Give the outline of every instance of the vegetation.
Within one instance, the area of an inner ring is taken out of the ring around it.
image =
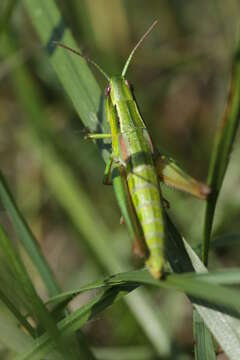
[[[216,359],[225,353],[229,359],[240,359],[239,319],[240,315],[240,274],[238,248],[240,243],[238,182],[239,166],[238,126],[240,99],[240,45],[237,32],[239,4],[236,0],[229,2],[162,2],[89,0],[68,2],[49,0],[4,0],[0,5],[1,106],[0,161],[0,300],[0,350],[2,359],[176,359]],[[145,30],[157,18],[159,25],[138,52],[129,70],[128,77],[135,86],[136,97],[155,144],[180,162],[191,174],[210,185],[212,192],[206,204],[163,187],[164,196],[169,202],[167,236],[167,255],[169,266],[163,279],[155,281],[132,255],[130,238],[125,226],[119,224],[120,214],[112,188],[102,185],[102,178],[110,147],[108,141],[97,140],[96,145],[83,137],[88,132],[103,132],[107,130],[104,96],[105,81],[83,59],[56,47],[55,40],[76,48],[80,48],[103,67],[110,74],[119,73],[130,50]]]

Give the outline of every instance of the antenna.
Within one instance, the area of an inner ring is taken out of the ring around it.
[[[131,52],[125,64],[123,69],[122,74],[123,78],[125,76],[129,65],[135,52],[137,49],[148,35],[152,30],[154,28],[158,21],[156,19],[153,23],[144,34],[137,43]]]
[[[70,47],[64,44],[59,42],[53,41],[53,43],[60,47],[61,47],[83,58],[88,62],[90,63],[97,68],[100,73],[110,82],[110,78],[104,71],[97,63],[81,53],[81,52]]]

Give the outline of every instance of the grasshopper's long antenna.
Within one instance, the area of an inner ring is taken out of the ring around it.
[[[131,52],[125,64],[122,72],[122,76],[125,77],[128,67],[131,61],[134,54],[137,49],[148,35],[152,30],[154,28],[158,21],[156,19],[153,23],[144,34],[137,43]]]
[[[97,68],[100,73],[109,81],[110,81],[110,78],[104,71],[97,63],[81,53],[81,52],[70,47],[62,43],[54,41],[53,43],[60,47],[61,47],[79,56],[83,57],[86,61],[90,63]]]

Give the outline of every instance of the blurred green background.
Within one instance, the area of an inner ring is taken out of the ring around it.
[[[236,39],[240,8],[239,0],[155,1],[134,0],[130,1],[84,0],[57,1],[66,25],[71,29],[80,48],[109,74],[119,74],[131,49],[153,21],[158,19],[158,25],[137,52],[128,72],[128,79],[133,84],[140,109],[156,147],[175,158],[188,172],[202,181],[206,179],[214,135],[224,109],[231,69],[231,60]],[[104,266],[87,240],[85,232],[75,226],[72,219],[56,197],[44,175],[41,158],[41,146],[35,147],[26,113],[21,106],[18,93],[13,89],[13,78],[15,69],[24,65],[31,77],[36,98],[40,100],[46,116],[44,126],[48,129],[47,134],[58,154],[69,166],[79,187],[84,192],[83,209],[85,216],[95,220],[96,230],[104,225],[110,246],[114,248],[123,264],[121,269],[126,270],[142,265],[131,255],[131,240],[124,226],[119,223],[120,214],[112,188],[102,185],[104,163],[95,145],[90,141],[83,139],[88,130],[81,123],[70,101],[61,86],[40,43],[22,2],[2,0],[0,4],[0,44],[0,105],[0,166],[18,204],[39,242],[42,249],[62,288],[66,290],[89,282],[109,273],[108,266]],[[136,320],[121,301],[96,320],[92,321],[84,330],[91,344],[99,346],[148,345],[148,341]],[[191,358],[193,340],[191,306],[182,294],[152,290],[151,298],[158,312],[157,317],[164,317],[164,321],[180,353],[188,354],[185,358]],[[217,208],[214,231],[214,236],[239,232],[240,197],[239,193],[240,177],[239,159],[240,149],[238,136]],[[204,204],[188,196],[163,187],[164,196],[170,203],[170,213],[182,234],[192,245],[197,246],[201,241]],[[227,249],[223,248],[210,256],[210,268],[225,266],[239,266],[239,255],[234,246]],[[41,281],[35,273],[29,259],[25,256],[26,263],[31,271],[39,292],[44,296],[44,291]],[[0,212],[1,219],[10,234],[16,238],[5,212],[1,207]],[[4,38],[6,31],[16,50],[10,54],[6,51]],[[93,69],[103,92],[106,86],[106,80]],[[73,306],[78,306],[86,301],[86,295],[81,295]],[[25,92],[24,83],[19,85],[19,91]],[[90,207],[86,208],[86,200]]]

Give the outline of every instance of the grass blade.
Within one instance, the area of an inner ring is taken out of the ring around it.
[[[208,184],[211,188],[211,193],[207,201],[205,216],[202,252],[203,263],[207,265],[208,259],[209,246],[214,215],[216,204],[228,164],[231,151],[238,127],[239,123],[240,101],[240,40],[234,56],[233,62],[232,77],[225,111],[219,128],[217,133],[210,163],[208,179]]]
[[[85,126],[92,132],[103,132],[107,130],[107,123],[105,113],[105,106],[101,91],[85,60],[63,49],[55,47],[54,41],[58,41],[76,49],[78,47],[58,10],[53,0],[43,0],[40,2],[36,0],[24,0],[23,3],[40,38],[42,44],[45,48],[49,56],[52,65],[58,76],[64,89],[73,103],[75,109]],[[100,139],[97,143],[105,160],[109,157],[108,148]]]
[[[193,295],[207,301],[212,301],[216,306],[221,304],[228,306],[233,309],[240,308],[240,302],[237,298],[240,293],[238,290],[232,290],[228,288],[223,288],[218,285],[223,283],[227,285],[240,283],[240,269],[209,273],[199,274],[193,273],[176,275],[172,274],[167,275],[166,279],[162,280],[156,280],[151,277],[146,270],[132,271],[115,275],[82,287],[78,289],[62,293],[49,299],[48,303],[54,305],[58,305],[62,302],[68,302],[80,293],[112,286],[133,284],[138,285],[145,284],[165,288],[169,288],[185,292],[190,295]],[[219,302],[217,301],[222,290],[222,297]],[[213,294],[208,292],[212,289]]]
[[[194,345],[195,359],[198,360],[204,359],[208,360],[212,360],[216,359],[216,355],[214,349],[214,347],[211,334],[207,328],[203,320],[195,309],[194,308],[193,316],[194,314],[193,321],[194,330],[195,346]]]
[[[202,318],[203,318],[206,325],[227,355],[231,360],[235,360],[239,359],[240,355],[240,334],[239,330],[240,326],[240,321],[232,318],[232,317],[223,314],[219,311],[208,309],[200,305],[194,304],[195,307]],[[207,269],[189,245],[185,241],[185,246],[188,253],[190,257],[196,271],[202,273],[206,273]]]
[[[128,287],[130,288],[121,291],[121,289],[117,288],[116,289],[112,288],[108,289],[87,303],[87,304],[68,316],[60,322],[58,326],[60,331],[63,336],[68,336],[73,334],[86,323],[95,316],[101,312],[106,308],[122,298],[125,295],[135,287]],[[42,358],[46,353],[50,352],[53,348],[53,343],[50,337],[46,333],[35,341],[33,347],[19,356],[14,360],[38,360]]]
[[[83,326],[88,321],[119,299],[124,296],[141,284],[153,285],[159,287],[175,289],[186,292],[186,293],[215,303],[217,307],[221,304],[236,311],[240,314],[240,300],[239,291],[224,288],[198,280],[196,275],[194,279],[186,279],[181,275],[169,275],[166,280],[158,281],[152,278],[146,270],[137,271],[119,274],[108,278],[81,289],[76,290],[75,295],[82,290],[88,290],[102,287],[107,289],[104,292],[97,296],[87,304],[68,316],[58,324],[62,335],[70,334]],[[51,349],[52,345],[51,340],[47,335],[43,335],[28,352],[20,356],[17,360],[37,359]],[[220,313],[222,318],[218,317],[214,327],[218,326],[220,332],[224,332],[224,326],[228,325],[231,336],[230,344],[234,345],[235,338],[238,336],[238,348],[234,346],[234,350],[230,353],[230,359],[237,359],[236,355],[239,355],[239,346],[240,340],[239,336],[235,333],[235,337],[231,338],[233,330],[227,321],[227,317]],[[217,316],[217,312],[201,307],[202,308],[213,313]],[[66,300],[66,296],[72,297],[72,294],[64,294]],[[223,295],[219,302],[220,292]],[[224,340],[227,341],[229,349],[229,338]],[[218,340],[217,333],[213,331],[214,334]],[[224,343],[220,343],[225,351]],[[201,306],[196,305],[198,311]],[[61,297],[58,297],[58,302]]]
[[[0,247],[2,258],[1,263],[5,262],[8,268],[7,270],[12,274],[4,283],[3,279],[4,275],[2,274],[3,272],[1,270],[1,282],[0,297],[2,301],[19,322],[25,329],[26,331],[34,337],[35,335],[34,329],[18,309],[17,303],[15,307],[14,300],[13,294],[18,297],[18,301],[21,297],[26,299],[23,305],[27,305],[26,310],[31,314],[31,307],[27,298],[26,293],[27,284],[23,288],[23,282],[26,283],[23,279],[27,276],[22,265],[9,240],[6,234],[1,225],[0,226]],[[6,285],[8,288],[8,292],[2,290]],[[11,294],[11,288],[13,285],[15,291]],[[9,296],[9,290],[11,295],[13,296]],[[10,279],[9,283],[6,282]]]
[[[42,254],[36,239],[35,238],[23,217],[14,200],[14,199],[9,190],[2,174],[0,172],[0,198],[3,205],[7,211],[10,218],[23,245],[33,262],[37,268],[47,288],[50,295],[58,294],[59,290],[58,285],[57,285],[52,273],[45,259]]]
[[[16,322],[16,317],[1,304],[0,309],[0,338],[1,344],[3,344],[9,349],[16,353],[18,353],[22,351],[22,349],[26,349],[30,347],[33,342],[33,339],[28,335],[21,330],[19,326],[19,322],[17,320]]]
[[[60,340],[60,335],[56,325],[52,317],[40,298],[36,292],[21,260],[17,253],[11,244],[2,228],[0,228],[0,232],[1,248],[6,261],[7,261],[13,272],[18,282],[21,286],[22,290],[24,294],[27,299],[31,299],[31,310],[30,314],[35,322],[47,332],[55,345],[59,349],[61,353],[66,355],[66,351],[63,339]],[[18,316],[17,318],[20,322],[29,331],[32,336],[34,336],[33,328],[28,324],[26,320],[24,321],[22,316]],[[12,306],[8,306],[8,307],[16,317],[19,314],[12,310],[14,310]],[[71,356],[68,358],[73,359],[73,357]]]

